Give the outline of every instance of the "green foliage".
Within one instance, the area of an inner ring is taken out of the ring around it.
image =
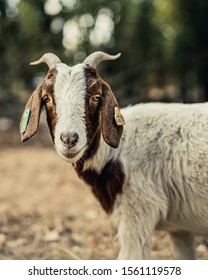
[[[208,73],[208,28],[207,30],[208,20],[207,14],[208,8],[208,2],[205,0],[198,1],[196,0],[184,0],[182,1],[178,0],[176,1],[180,11],[180,19],[181,29],[176,38],[173,59],[173,66],[176,75],[183,90],[184,96],[184,101],[190,101],[191,97],[187,94],[192,88],[196,86],[200,87],[203,93],[201,97],[202,101],[204,99],[208,100],[208,79],[207,81]]]
[[[11,101],[18,103],[18,100],[25,99],[25,92],[33,90],[34,84],[34,78],[42,75],[47,71],[46,66],[30,67],[29,62],[38,58],[45,52],[55,52],[62,60],[73,64],[82,61],[87,54],[97,50],[101,50],[111,53],[122,52],[121,58],[113,63],[103,63],[101,73],[111,84],[121,103],[125,104],[151,100],[178,101],[199,101],[208,99],[208,19],[207,15],[208,9],[208,0],[128,0],[103,0],[95,1],[73,0],[0,0],[0,108],[4,108]],[[172,89],[169,93],[171,84]]]

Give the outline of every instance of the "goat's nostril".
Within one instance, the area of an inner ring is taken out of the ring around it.
[[[71,137],[71,143],[73,146],[78,142],[79,138],[79,137],[77,133],[73,133],[73,135]]]
[[[67,140],[68,138],[66,133],[61,133],[60,136],[61,141],[65,144],[67,143]]]
[[[79,139],[79,135],[76,133],[68,132],[66,133],[62,133],[60,134],[60,138],[64,145],[68,147],[69,148],[70,148],[74,147],[77,143]]]

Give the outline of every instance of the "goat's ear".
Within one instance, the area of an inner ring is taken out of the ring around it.
[[[124,119],[120,112],[119,106],[117,101],[108,84],[103,81],[102,82],[102,87],[103,105],[101,109],[101,124],[102,134],[104,139],[106,143],[112,147],[117,148],[119,144],[120,140],[123,130],[123,126],[125,123]]]
[[[24,142],[28,140],[30,138],[37,132],[39,124],[39,121],[42,103],[42,97],[41,99],[42,93],[42,84],[40,84],[37,88],[32,94],[27,103],[25,107],[25,109],[21,119],[20,125],[21,141]]]

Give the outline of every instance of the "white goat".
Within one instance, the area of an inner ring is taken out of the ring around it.
[[[208,103],[191,105],[154,103],[137,105],[123,109],[120,113],[118,104],[108,84],[101,79],[95,70],[97,65],[103,60],[109,60],[116,59],[119,55],[111,56],[101,52],[96,52],[89,56],[83,63],[70,67],[60,61],[58,57],[52,54],[47,54],[33,64],[46,62],[50,68],[46,77],[29,99],[21,124],[21,134],[23,143],[37,132],[41,105],[45,104],[48,124],[56,150],[63,158],[72,164],[80,177],[91,186],[93,192],[100,202],[105,211],[111,215],[118,228],[118,234],[121,248],[118,259],[143,259],[149,257],[151,246],[151,236],[155,229],[168,231],[172,237],[174,257],[180,259],[195,259],[194,234],[207,236],[208,230]],[[124,127],[124,118],[126,123]]]

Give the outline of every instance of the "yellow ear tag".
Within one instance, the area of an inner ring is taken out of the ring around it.
[[[116,106],[114,109],[114,117],[117,125],[120,126],[125,125],[125,121],[118,107]]]
[[[20,132],[20,133],[24,133],[26,130],[30,116],[31,111],[30,109],[26,109],[24,113],[24,114],[21,125]]]

